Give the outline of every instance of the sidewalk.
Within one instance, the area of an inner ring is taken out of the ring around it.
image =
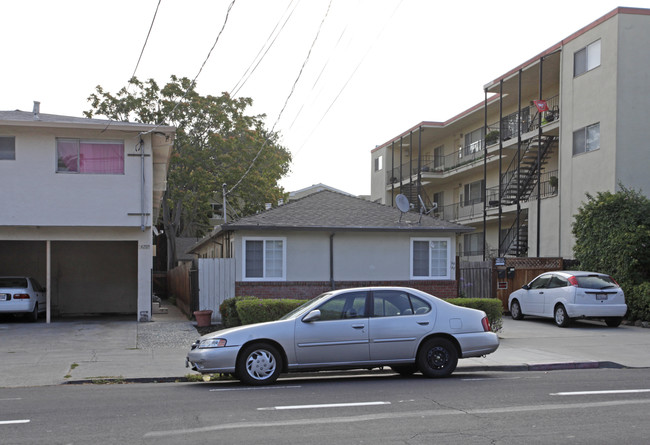
[[[184,366],[185,357],[191,345],[199,336],[193,325],[176,307],[167,305],[169,314],[156,314],[152,323],[139,323],[130,319],[104,319],[58,320],[48,325],[41,320],[34,324],[19,321],[0,322],[0,387],[42,386],[93,380],[172,381],[195,373]],[[576,321],[571,327],[562,329],[555,326],[552,320],[526,319],[518,322],[504,316],[500,347],[496,352],[485,357],[459,360],[457,372],[541,370],[610,367],[650,367],[650,329],[628,326],[608,329],[602,322]]]

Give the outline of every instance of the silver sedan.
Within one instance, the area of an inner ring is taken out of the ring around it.
[[[494,352],[500,344],[497,335],[491,331],[486,314],[482,311],[456,306],[419,290],[400,287],[375,287],[338,290],[322,294],[276,321],[226,329],[203,336],[195,343],[186,358],[186,366],[203,374],[220,373],[231,373],[246,384],[259,385],[273,383],[281,372],[289,372],[340,369],[366,369],[387,366],[404,376],[419,371],[427,377],[447,377],[455,370],[459,358],[477,357]]]

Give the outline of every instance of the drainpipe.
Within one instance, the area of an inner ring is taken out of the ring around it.
[[[140,152],[141,164],[141,231],[144,232],[145,230],[145,220],[146,216],[145,205],[145,163],[144,146],[144,142],[141,136],[140,137],[139,148]]]
[[[334,273],[334,247],[333,245],[335,233],[331,233],[330,236],[329,248],[330,252],[330,282],[331,290],[335,290]]]

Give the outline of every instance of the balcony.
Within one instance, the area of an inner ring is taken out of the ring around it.
[[[496,135],[495,142],[498,142],[498,135],[505,141],[518,137],[517,129],[521,120],[521,135],[539,129],[539,112],[536,106],[532,105],[522,108],[521,113],[515,112],[503,117],[500,125],[498,121],[488,125],[487,133],[488,137],[492,133]],[[541,123],[542,127],[559,121],[560,112],[559,103],[559,95],[546,99],[549,111],[542,113],[542,119]]]

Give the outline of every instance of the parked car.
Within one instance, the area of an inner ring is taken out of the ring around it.
[[[330,369],[370,369],[387,365],[403,376],[419,371],[427,377],[447,377],[456,369],[458,358],[477,357],[494,352],[500,344],[497,335],[491,331],[486,314],[482,311],[456,306],[416,289],[397,287],[375,287],[339,290],[323,293],[276,321],[237,327],[214,332],[204,336],[194,343],[186,359],[186,366],[203,374],[218,373],[230,373],[243,382],[252,385],[270,384],[276,380],[281,372],[310,371]]]
[[[30,321],[37,321],[39,313],[46,311],[46,297],[45,290],[34,278],[21,276],[4,276],[0,278],[0,313],[17,314],[25,314]]]
[[[554,318],[556,324],[561,327],[567,327],[573,318],[589,318],[604,319],[608,327],[618,327],[627,311],[623,291],[613,278],[608,275],[600,273],[580,271],[555,271],[542,274],[520,289],[510,294],[508,301],[508,306],[513,319],[520,320],[526,315]]]

